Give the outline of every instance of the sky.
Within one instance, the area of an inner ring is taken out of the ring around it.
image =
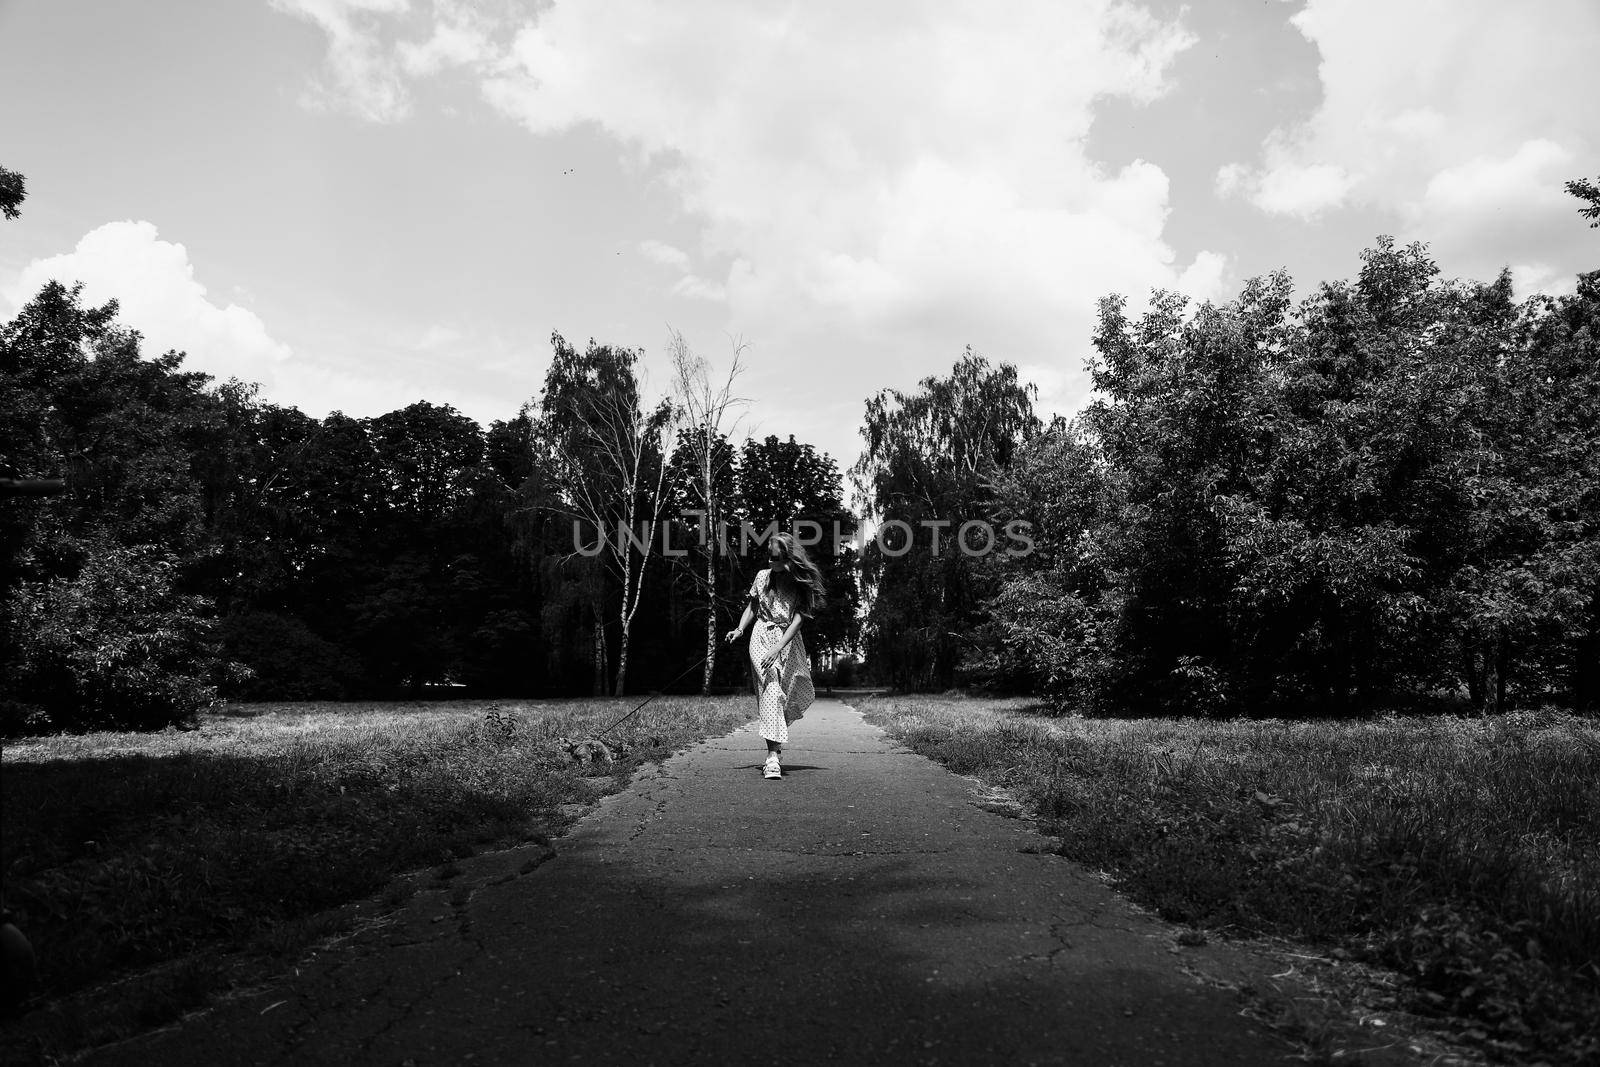
[[[0,319],[9,319],[49,278],[83,282],[89,301],[116,300],[150,356],[176,347],[193,370],[260,383],[262,398],[315,414],[377,415],[420,400],[450,405],[487,425],[539,394],[553,335],[641,349],[649,393],[669,386],[668,343],[674,330],[720,375],[740,348],[746,433],[792,435],[851,465],[868,396],[948,372],[967,346],[1038,385],[1041,414],[1070,414],[1086,402],[1096,300],[1117,292],[1137,311],[1154,288],[1225,302],[1251,277],[1287,268],[1303,295],[1321,281],[1352,277],[1379,234],[1426,242],[1445,276],[1488,280],[1510,267],[1519,294],[1572,292],[1575,273],[1600,267],[1600,232],[1587,228],[1562,182],[1600,173],[1600,119],[1592,107],[1600,9],[1592,0],[1232,0],[1220,3],[722,0],[164,0],[160,5],[61,0],[0,0],[0,162],[28,180],[21,219],[0,223]]]

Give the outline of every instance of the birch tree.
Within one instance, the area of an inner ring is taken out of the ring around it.
[[[749,401],[734,395],[734,384],[740,372],[744,345],[735,341],[732,359],[725,376],[714,385],[709,362],[695,354],[680,333],[674,330],[668,347],[675,373],[675,389],[683,423],[679,436],[687,473],[685,491],[700,516],[701,570],[692,573],[705,610],[704,631],[706,656],[702,674],[702,693],[709,693],[718,646],[716,569],[725,514],[724,490],[733,470],[735,452],[726,444],[731,429],[723,431],[722,423],[733,409]]]
[[[581,526],[587,524],[595,540],[579,542],[577,530],[569,558],[580,555],[601,557],[620,584],[620,600],[616,614],[620,632],[614,694],[625,695],[631,628],[641,601],[644,571],[657,544],[668,500],[666,451],[677,420],[676,406],[666,397],[647,410],[641,406],[636,351],[591,343],[581,354],[557,333],[552,336],[554,355],[543,392],[539,422],[562,495],[561,507]],[[596,603],[597,626],[601,607]]]

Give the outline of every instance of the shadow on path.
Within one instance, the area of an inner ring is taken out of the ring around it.
[[[1187,978],[1169,948],[1168,929],[1119,902],[1098,880],[1057,856],[1024,824],[977,809],[966,781],[892,744],[845,705],[821,700],[795,728],[785,780],[760,779],[760,740],[749,727],[686,751],[642,775],[558,842],[555,858],[536,866],[522,849],[465,860],[461,879],[418,895],[400,914],[302,965],[299,974],[167,1032],[99,1051],[90,1063],[460,1063],[471,1054],[475,1063],[735,1063],[803,1060],[911,1063],[1261,1064],[1286,1062],[1293,1050],[1240,1015],[1237,995]]]

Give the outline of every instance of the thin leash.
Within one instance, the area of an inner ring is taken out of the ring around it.
[[[595,736],[596,740],[605,736],[641,710],[652,701],[663,694],[666,690],[697,668],[701,667],[708,660],[711,653],[708,652],[679,675],[667,683],[649,697],[637,707]]]

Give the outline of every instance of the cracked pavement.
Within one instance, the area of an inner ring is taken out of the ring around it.
[[[764,745],[752,724],[642,769],[624,791],[604,798],[550,849],[532,845],[459,861],[461,875],[425,886],[401,909],[316,952],[292,973],[160,1032],[97,1050],[89,1064],[163,1064],[750,1063],[786,1060],[915,1063],[1253,1064],[1286,1062],[1295,1049],[1241,1012],[1240,994],[1190,974],[1197,954],[1172,948],[1172,928],[1124,903],[1094,875],[1056,855],[1028,823],[986,810],[972,783],[896,745],[842,702],[821,698],[792,730],[782,781],[761,778]]]

